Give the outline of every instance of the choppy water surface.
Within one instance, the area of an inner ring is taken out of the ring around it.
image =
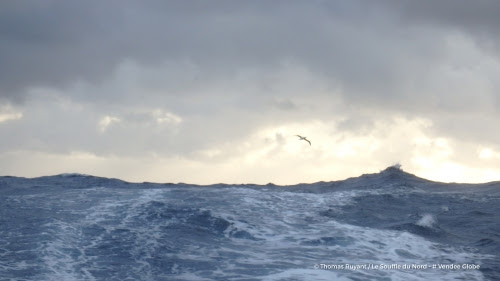
[[[166,184],[133,184],[116,180],[80,175],[63,175],[31,179],[0,177],[0,280],[500,280],[500,184],[466,185],[432,183],[391,167],[378,174],[366,175],[344,181],[291,186],[223,185],[202,186]]]

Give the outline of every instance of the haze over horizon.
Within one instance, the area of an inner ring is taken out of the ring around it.
[[[74,1],[0,1],[0,175],[33,177],[73,172],[140,182],[234,183],[283,184],[339,180],[379,171],[396,163],[402,164],[404,171],[435,181],[476,183],[500,180],[500,17],[500,2],[487,0],[393,1],[389,0],[281,1]],[[312,145],[298,139],[297,134],[308,137]]]

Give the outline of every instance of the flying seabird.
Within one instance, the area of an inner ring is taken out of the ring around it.
[[[311,142],[305,137],[299,135],[295,135],[297,136],[301,139],[299,140],[304,140],[307,141],[311,146]]]

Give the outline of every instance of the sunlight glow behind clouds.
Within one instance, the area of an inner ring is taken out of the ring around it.
[[[454,152],[451,144],[444,138],[427,136],[426,129],[432,124],[423,118],[407,119],[398,117],[378,123],[368,134],[349,133],[338,130],[332,124],[318,121],[291,123],[259,130],[241,142],[229,141],[223,145],[218,144],[211,148],[200,150],[195,157],[186,158],[181,156],[169,157],[150,155],[144,155],[140,157],[100,156],[91,152],[73,151],[68,154],[54,154],[26,152],[4,154],[0,157],[2,163],[10,163],[9,167],[3,164],[0,168],[3,172],[16,175],[22,165],[24,175],[33,176],[74,171],[101,176],[114,177],[136,182],[148,181],[163,182],[189,182],[201,184],[225,182],[230,183],[261,183],[292,184],[304,182],[339,180],[369,172],[377,172],[384,167],[400,162],[405,169],[432,180],[447,181],[481,181],[481,179],[494,179],[500,175],[500,170],[470,167],[454,162],[452,158]],[[306,135],[312,142],[312,146],[296,137],[297,132]],[[51,168],[34,164],[39,162],[52,163]],[[28,165],[13,159],[22,159],[33,165]]]
[[[23,116],[23,114],[21,113],[0,113],[0,123],[5,122],[11,120],[21,119]]]
[[[105,116],[101,118],[98,124],[98,128],[102,133],[106,132],[106,130],[112,125],[121,122],[121,119],[117,117],[109,116]]]
[[[481,148],[479,152],[479,158],[482,159],[487,160],[495,158],[500,158],[500,153],[496,152],[489,148]]]
[[[13,120],[20,119],[23,117],[23,113],[15,110],[12,106],[6,105],[8,106],[0,106],[0,123],[6,122],[10,120]]]
[[[170,124],[177,125],[181,123],[182,122],[182,118],[172,113],[168,112],[162,112],[164,111],[158,109],[153,111],[152,114],[155,117],[158,124]]]

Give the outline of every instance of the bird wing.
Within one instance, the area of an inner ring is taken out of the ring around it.
[[[303,140],[307,140],[305,141],[309,142],[310,145],[312,145],[310,141],[306,139]]]

